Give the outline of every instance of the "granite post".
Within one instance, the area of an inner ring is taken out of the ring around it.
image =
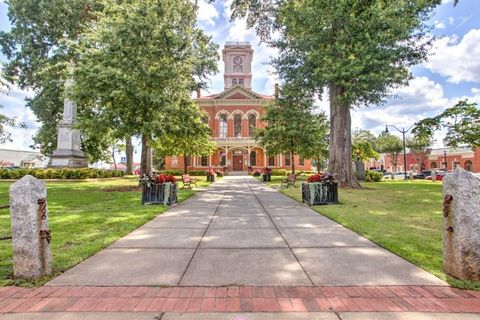
[[[48,228],[48,216],[46,198],[46,187],[44,182],[29,175],[28,174],[10,186],[9,193],[11,223],[12,235],[14,276],[31,279],[42,277],[51,273],[50,232]]]
[[[443,179],[444,204],[443,209],[444,220],[443,227],[443,245],[444,269],[446,273],[459,279],[480,281],[480,180],[468,172],[461,168],[457,168],[453,173],[446,175]]]
[[[58,125],[57,140],[57,147],[50,157],[48,167],[57,168],[79,168],[88,166],[87,159],[81,148],[80,130],[76,128],[77,120],[76,122],[77,107],[76,103],[68,98],[68,92],[73,84],[72,80],[67,80],[65,86],[66,96],[64,102],[63,118]]]

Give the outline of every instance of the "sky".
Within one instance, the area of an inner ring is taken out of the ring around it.
[[[352,129],[366,129],[378,134],[384,129],[386,124],[393,125],[399,128],[408,128],[420,119],[435,115],[452,106],[461,99],[467,99],[480,104],[480,0],[461,0],[454,8],[452,0],[443,0],[442,4],[435,9],[429,23],[434,28],[430,31],[436,38],[426,62],[411,68],[412,76],[408,86],[396,89],[391,93],[396,98],[391,98],[383,106],[373,106],[352,110]],[[253,78],[252,89],[258,93],[273,94],[274,85],[278,80],[273,69],[269,64],[270,59],[276,56],[276,50],[268,47],[260,42],[254,31],[246,28],[246,23],[242,20],[230,21],[230,5],[232,0],[217,0],[211,4],[209,0],[199,0],[198,26],[212,36],[213,41],[220,45],[219,54],[226,41],[249,41],[254,51],[252,70]],[[16,117],[17,121],[26,123],[27,129],[17,128],[10,129],[14,141],[0,145],[1,148],[28,150],[32,142],[32,137],[40,125],[31,110],[25,107],[24,99],[33,93],[12,87],[7,91],[0,92],[0,103],[3,107],[3,113],[11,117]],[[223,62],[219,59],[219,72],[211,78],[209,86],[202,94],[217,93],[223,91]],[[7,15],[7,5],[0,1],[0,30],[9,30],[10,26]],[[328,113],[328,99],[324,95],[319,107]],[[442,146],[442,132],[435,136],[435,146]],[[0,55],[0,61],[6,59]],[[141,150],[137,144],[136,149]]]

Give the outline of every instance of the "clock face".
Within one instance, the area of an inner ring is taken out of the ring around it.
[[[235,64],[237,65],[242,63],[242,58],[239,56],[235,56],[233,59],[234,64]]]

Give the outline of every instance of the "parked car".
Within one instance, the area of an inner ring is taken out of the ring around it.
[[[413,175],[413,178],[416,179],[424,179],[429,176],[431,176],[432,172],[431,170],[426,170],[422,171]]]
[[[394,175],[394,180],[400,180],[404,179],[405,175],[405,172],[395,172]],[[391,179],[391,173],[388,174],[390,175],[384,175],[384,179]],[[408,178],[409,174],[407,171],[407,176]]]
[[[443,180],[443,177],[448,173],[444,171],[437,171],[436,174],[436,180],[441,181]],[[432,175],[425,177],[425,180],[432,180]]]

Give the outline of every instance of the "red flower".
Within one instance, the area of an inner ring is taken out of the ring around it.
[[[176,182],[176,178],[171,173],[170,175],[164,174],[163,173],[161,174],[156,176],[155,181],[155,182],[160,184],[168,182],[174,183]]]
[[[319,173],[312,175],[311,176],[307,178],[307,182],[311,182],[311,183],[315,182],[319,182],[328,181],[333,182],[334,180],[334,175],[331,173],[327,172],[325,173]]]

